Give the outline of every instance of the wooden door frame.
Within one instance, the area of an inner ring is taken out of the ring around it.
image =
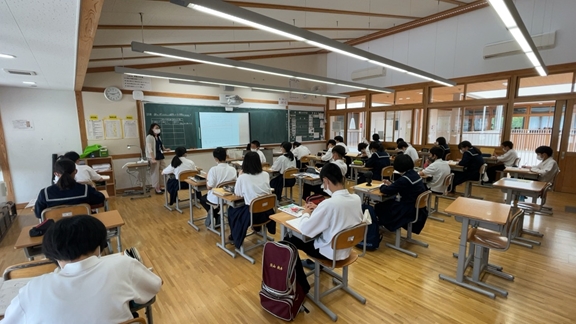
[[[564,122],[561,126],[563,130],[561,138],[556,140],[560,140],[560,148],[556,155],[556,160],[558,164],[561,171],[561,173],[563,169],[565,173],[569,169],[565,164],[564,159],[565,153],[571,153],[576,154],[575,152],[567,152],[569,141],[571,126],[573,121],[572,118],[574,113],[576,102],[575,98],[569,100],[565,100],[566,104],[566,108],[564,114]],[[554,187],[556,191],[564,192],[560,189],[562,189],[564,182],[565,177],[559,176],[556,180]],[[559,146],[553,146],[554,148]]]

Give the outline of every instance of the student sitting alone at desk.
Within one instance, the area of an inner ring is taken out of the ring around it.
[[[317,206],[312,203],[307,204],[300,219],[298,228],[303,235],[314,239],[313,241],[305,242],[294,236],[288,236],[284,239],[291,242],[300,250],[304,252],[309,256],[320,259],[332,259],[334,254],[331,244],[333,237],[342,230],[355,226],[361,223],[363,219],[363,215],[360,196],[350,193],[345,187],[345,181],[341,171],[335,164],[329,163],[321,169],[320,176],[325,192],[333,198],[322,201]],[[302,266],[296,265],[295,270],[297,279],[306,294],[310,289]],[[336,250],[336,260],[345,260],[350,254],[350,249]],[[302,264],[308,267],[313,267],[315,262],[305,259]]]
[[[499,163],[488,168],[486,172],[489,179],[488,183],[493,183],[496,179],[496,171],[503,171],[507,167],[514,167],[514,164],[519,155],[516,152],[513,148],[513,143],[510,141],[504,141],[501,145],[502,151],[503,149],[504,154],[498,156],[494,156]]]
[[[335,136],[334,139],[336,143],[336,145],[344,147],[345,151],[345,154],[349,153],[348,152],[348,148],[344,142],[344,140],[342,136]]]
[[[41,218],[42,211],[47,208],[63,205],[75,205],[80,204],[99,205],[105,202],[105,196],[90,185],[78,183],[74,178],[77,171],[75,163],[67,158],[61,158],[56,161],[54,165],[54,175],[58,177],[57,183],[43,189],[39,193],[35,204],[34,211],[37,218]]]
[[[548,146],[541,146],[535,149],[537,156],[537,160],[542,162],[535,166],[521,166],[524,168],[528,168],[532,172],[539,173],[538,181],[544,182],[548,182],[553,183],[556,173],[560,171],[558,167],[557,163],[552,157],[553,153],[553,149]]]
[[[209,202],[215,205],[218,205],[218,198],[213,193],[212,189],[218,187],[222,183],[236,180],[237,176],[236,169],[227,163],[226,162],[226,150],[221,147],[217,147],[213,152],[214,159],[217,165],[209,170],[206,180],[206,186],[208,190],[207,194],[201,197],[200,202],[206,211],[209,212],[210,208]],[[219,208],[214,211],[216,216],[219,212]],[[219,223],[219,219],[217,219],[215,223]]]
[[[139,304],[144,304],[151,300],[159,291],[163,281],[134,258],[121,254],[115,254],[101,257],[100,252],[107,247],[107,231],[103,223],[96,218],[88,215],[80,215],[72,217],[64,217],[49,228],[43,238],[42,251],[47,258],[58,264],[58,270],[31,279],[19,292],[6,310],[5,316],[1,323],[5,324],[28,323],[90,324],[111,323],[120,323],[133,319],[129,304],[132,301]]]
[[[64,154],[64,157],[70,160],[75,162],[77,171],[74,179],[78,182],[95,186],[93,182],[100,182],[104,180],[94,169],[87,165],[79,165],[80,159],[79,154],[73,151],[71,151]],[[57,181],[57,179],[54,180]]]
[[[432,179],[427,185],[432,192],[436,194],[443,194],[445,190],[444,182],[446,177],[451,174],[451,169],[447,161],[444,161],[442,158],[444,151],[441,147],[435,146],[430,149],[428,160],[429,159],[432,163],[427,167],[418,173],[422,178],[432,177]]]
[[[390,166],[390,157],[388,153],[384,151],[382,145],[376,142],[372,142],[369,146],[370,156],[365,163],[365,167],[372,168],[372,180],[381,180],[382,178],[381,174],[384,167]],[[363,173],[358,176],[358,184],[366,182],[366,179]]]
[[[395,231],[401,227],[406,228],[407,224],[414,221],[416,211],[415,204],[418,196],[427,190],[421,177],[414,169],[414,164],[411,158],[407,155],[402,154],[396,157],[394,164],[395,171],[399,172],[401,176],[392,183],[387,180],[383,180],[383,185],[380,186],[380,192],[387,196],[396,196],[396,199],[390,199],[377,203],[374,208],[380,224],[390,231]],[[427,212],[426,208],[422,208],[419,212],[419,218],[417,222],[413,224],[412,231],[418,235],[425,225],[427,217]],[[379,226],[374,223],[370,226]]]
[[[331,152],[333,157],[333,161],[324,165],[325,166],[329,164],[333,164],[337,165],[340,169],[344,178],[348,170],[348,167],[346,163],[343,158],[345,154],[344,148],[341,146],[335,146]],[[324,191],[321,185],[312,185],[304,183],[302,191],[302,199],[305,200],[314,192],[314,194],[324,194]]]
[[[250,145],[250,149],[252,152],[256,152],[258,155],[262,164],[267,162],[264,154],[260,149],[260,142],[256,140],[253,140]]]
[[[189,187],[188,183],[184,182],[185,181],[180,182],[180,187],[178,186],[179,182],[178,180],[181,173],[187,171],[193,171],[198,170],[194,162],[186,158],[186,147],[177,147],[175,150],[175,155],[172,160],[169,166],[166,167],[162,172],[163,175],[168,175],[173,174],[175,178],[170,178],[166,183],[166,189],[169,194],[169,205],[173,205],[178,197],[178,191],[181,189],[188,189]],[[196,191],[196,196],[199,200],[201,197],[201,192]]]
[[[358,144],[357,148],[359,152],[357,159],[366,160],[368,157],[367,148],[368,150],[368,144],[362,142]]]
[[[333,149],[336,145],[336,141],[332,139],[329,139],[327,143],[327,150],[325,154],[323,156],[322,154],[321,160],[325,162],[331,162],[333,159],[332,151]],[[345,155],[345,151],[344,149],[344,153]]]
[[[398,150],[402,152],[402,153],[411,157],[413,161],[414,162],[419,159],[419,157],[418,153],[414,147],[413,147],[409,144],[406,142],[402,141],[397,144],[397,146]]]
[[[290,150],[292,145],[288,142],[283,142],[281,145],[281,149],[282,155],[278,157],[270,168],[270,170],[279,172],[280,174],[270,180],[270,187],[274,189],[278,202],[280,202],[284,186],[291,187],[295,185],[295,179],[290,179],[284,180],[284,172],[289,168],[296,168],[296,160],[294,154]]]
[[[469,141],[463,141],[457,145],[463,158],[459,161],[458,165],[463,167],[465,169],[462,171],[451,171],[455,174],[452,188],[452,192],[455,192],[456,186],[461,184],[467,181],[478,181],[480,176],[479,172],[484,162],[481,151],[473,146]]]
[[[228,210],[228,217],[232,235],[231,233],[230,239],[238,249],[242,246],[247,230],[250,225],[250,204],[257,197],[270,194],[271,190],[269,183],[269,177],[268,173],[263,171],[259,155],[255,152],[248,152],[244,158],[240,172],[234,190],[234,194],[244,198],[245,205],[235,208],[231,206]],[[254,214],[254,223],[264,223],[274,212],[274,206],[270,206],[270,210],[260,213]],[[276,225],[274,220],[266,224],[269,234],[276,234]],[[258,229],[253,230],[258,231]]]
[[[300,161],[303,156],[306,156],[311,154],[310,150],[305,146],[301,145],[302,144],[296,141],[293,144],[292,154],[293,153],[296,159],[296,164],[298,169],[302,168],[301,161]]]
[[[445,138],[443,137],[438,137],[436,140],[435,144],[441,148],[443,149],[443,153],[444,153],[442,157],[443,160],[447,160],[446,157],[449,153],[450,155],[450,148]]]

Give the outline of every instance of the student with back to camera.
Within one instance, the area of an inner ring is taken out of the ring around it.
[[[260,142],[257,140],[253,140],[250,145],[250,149],[252,152],[256,152],[258,155],[262,164],[267,162],[264,154],[260,149]]]
[[[162,169],[164,165],[164,156],[163,152],[170,150],[164,147],[160,134],[161,130],[160,126],[156,123],[151,123],[148,133],[146,137],[146,148],[145,150],[147,159],[150,161],[150,173],[151,185],[155,190],[156,194],[161,194],[164,192],[161,188],[160,173],[160,169]]]
[[[446,177],[451,173],[451,169],[447,161],[442,160],[442,158],[444,151],[440,146],[435,146],[430,149],[429,159],[432,163],[427,167],[419,172],[420,177],[432,177],[432,180],[426,185],[433,193],[438,194],[443,194],[445,190],[444,183]]]
[[[67,158],[61,158],[54,163],[54,173],[58,178],[57,183],[43,189],[39,193],[35,204],[34,211],[37,218],[41,218],[42,211],[47,208],[63,205],[75,205],[85,203],[91,205],[99,205],[105,202],[105,196],[90,185],[78,183],[74,178],[77,171],[75,163]]]
[[[183,189],[188,189],[189,187],[188,183],[184,182],[185,181],[180,182],[180,187],[178,187],[180,173],[187,171],[193,171],[198,170],[194,162],[186,158],[186,147],[177,147],[175,150],[175,155],[172,160],[169,166],[166,167],[162,172],[163,175],[173,174],[175,177],[168,180],[166,184],[166,189],[170,195],[169,205],[173,205],[176,200],[178,196],[178,190]],[[199,199],[201,196],[201,192],[197,191],[195,196]]]
[[[98,182],[105,181],[94,169],[87,165],[79,165],[80,159],[80,155],[73,151],[71,151],[66,153],[62,156],[74,162],[75,162],[77,171],[74,179],[78,182],[94,186],[94,182]],[[57,181],[57,179],[54,180]]]
[[[211,207],[208,203],[209,202],[213,204],[218,204],[218,198],[213,193],[212,189],[216,188],[222,183],[230,181],[235,181],[237,177],[236,169],[227,163],[226,162],[226,150],[221,147],[217,147],[213,152],[213,156],[216,163],[215,167],[210,168],[206,180],[206,186],[208,190],[208,193],[200,198],[200,203],[208,213]],[[214,211],[215,217],[219,214],[219,208]],[[217,217],[215,222],[219,224],[219,220]],[[209,222],[209,218],[207,218],[207,222]]]
[[[281,149],[282,155],[278,157],[270,168],[271,170],[279,172],[279,175],[275,177],[270,180],[270,187],[274,189],[279,203],[282,197],[282,193],[284,186],[284,174],[287,168],[296,168],[296,160],[294,154],[290,150],[292,145],[288,142],[283,142],[281,145]],[[286,186],[293,186],[296,179],[286,179]]]
[[[478,181],[480,176],[479,172],[484,162],[481,151],[475,147],[468,141],[463,141],[457,145],[463,158],[459,161],[458,165],[464,167],[464,171],[451,171],[455,174],[452,188],[452,192],[455,192],[456,186],[470,180],[474,181]]]
[[[344,140],[342,136],[335,136],[334,139],[336,143],[336,145],[344,147],[345,151],[345,154],[349,153],[348,152],[348,148],[344,142]]]
[[[344,178],[348,170],[348,167],[344,159],[345,152],[343,146],[336,146],[332,149],[331,153],[333,153],[333,161],[324,165],[325,166],[331,163],[337,165],[340,169]],[[315,194],[324,194],[325,192],[321,185],[312,185],[304,183],[302,190],[302,199],[305,200],[314,193]]]
[[[301,160],[303,156],[306,156],[311,154],[310,150],[307,147],[296,141],[293,143],[293,147],[292,152],[296,158],[296,162],[297,168],[302,168],[300,159]]]

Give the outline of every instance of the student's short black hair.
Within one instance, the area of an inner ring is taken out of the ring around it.
[[[336,136],[335,135],[334,140],[338,142],[343,142],[344,140],[342,136]]]
[[[414,168],[414,163],[412,159],[409,155],[405,154],[401,154],[396,157],[394,161],[394,170],[395,170],[402,173]]]
[[[243,160],[242,167],[242,169],[243,173],[250,174],[254,175],[262,172],[262,166],[261,162],[260,157],[257,152],[253,152],[251,151],[246,154]]]
[[[401,142],[405,142],[403,138],[398,138],[396,141],[397,145],[398,144]]]
[[[77,215],[79,216],[64,217],[51,226],[43,237],[42,247],[42,251],[46,258],[55,261],[72,261],[95,251],[98,246],[102,251],[107,245],[107,230],[103,223],[95,217],[88,215]]]
[[[336,145],[336,141],[332,139],[331,139],[329,140],[328,140],[327,144],[329,144]]]
[[[373,142],[374,141],[379,141],[380,137],[379,138],[379,134],[376,133],[372,135]]]
[[[435,156],[439,159],[442,159],[444,155],[444,151],[441,147],[437,146],[435,146],[431,148],[429,152],[430,154]]]
[[[325,178],[327,178],[331,183],[335,185],[340,184],[344,184],[344,178],[342,174],[342,171],[339,166],[334,163],[327,163],[327,164],[323,166],[321,170],[320,175],[321,181]]]
[[[502,146],[507,147],[511,149],[513,149],[513,143],[510,141],[503,141],[501,144]]]
[[[294,142],[293,143],[293,147],[296,148],[300,146],[301,144],[301,143],[296,141]]]
[[[367,148],[368,146],[368,144],[361,142],[360,144],[359,142],[357,149],[358,147],[358,151],[362,151],[362,150]]]
[[[378,142],[371,142],[369,146],[369,150],[376,149],[377,151],[381,151],[382,147],[382,145]]]
[[[257,147],[259,148],[260,146],[260,142],[258,140],[254,140],[250,143],[253,144]]]
[[[436,140],[436,141],[438,144],[439,145],[446,145],[447,143],[446,139],[443,137],[438,137]]]
[[[397,148],[400,149],[407,148],[409,146],[406,142],[402,141],[402,142],[397,143]]]
[[[346,152],[344,147],[340,145],[336,145],[332,150],[333,155],[334,153],[338,154],[340,158],[344,158]]]
[[[217,159],[218,159],[218,161],[222,162],[226,160],[226,150],[222,147],[217,147],[213,152],[213,157]]]
[[[75,162],[79,160],[80,159],[80,155],[77,153],[73,151],[71,151],[64,154],[64,157],[70,160]]]
[[[458,149],[467,148],[471,148],[472,146],[471,142],[467,141],[463,141],[458,144]]]
[[[538,154],[545,154],[549,157],[551,157],[553,153],[553,149],[551,147],[547,146],[540,146],[534,151]]]

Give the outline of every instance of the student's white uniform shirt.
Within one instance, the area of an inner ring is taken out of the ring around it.
[[[223,162],[222,163],[218,163],[218,165],[210,169],[207,176],[207,186],[212,188],[216,188],[220,184],[224,182],[236,180],[237,176],[236,169],[227,163]],[[214,204],[218,204],[218,199],[213,193],[212,189],[208,191],[207,196],[208,201]]]
[[[412,159],[414,161],[416,161],[419,157],[418,153],[414,147],[410,145],[409,145],[404,153],[405,154],[409,155]]]
[[[264,171],[260,173],[255,175],[247,174],[241,174],[238,178],[235,187],[234,195],[243,197],[246,205],[248,205],[256,198],[263,195],[270,194],[271,192],[269,183],[270,179],[268,173]]]
[[[556,161],[551,157],[550,157],[545,160],[539,163],[538,165],[531,168],[530,171],[535,172],[539,174],[538,181],[547,182],[554,182],[554,177],[556,173],[559,169]]]
[[[287,157],[284,155],[280,156],[279,156],[271,167],[270,169],[275,171],[279,171],[282,174],[284,174],[285,170],[289,168],[296,168],[296,159],[291,160]]]
[[[342,142],[337,142],[336,146],[337,145],[339,145],[344,147],[345,149],[345,153],[348,153],[349,151],[347,145]]]
[[[514,162],[518,156],[517,152],[513,149],[510,149],[502,155],[496,157],[498,161],[502,163],[507,167],[512,167],[514,166]]]
[[[309,155],[311,154],[310,150],[306,147],[302,145],[301,145],[298,147],[293,149],[292,152],[299,161],[303,156]]]
[[[355,194],[350,194],[346,188],[333,193],[331,198],[322,201],[312,213],[311,215],[307,214],[302,215],[300,219],[299,228],[304,235],[310,237],[315,237],[314,244],[315,248],[319,249],[320,253],[327,258],[332,259],[334,250],[330,247],[332,239],[338,232],[362,223],[363,216],[360,197]],[[350,249],[336,250],[336,260],[342,260],[347,258],[350,254]]]
[[[133,318],[129,308],[129,301],[133,300],[137,303],[144,304],[153,298],[159,291],[163,281],[139,262],[131,257],[120,254],[115,254],[99,258],[94,256],[78,262],[67,264],[62,270],[33,278],[19,293],[12,301],[1,324],[32,323],[85,324],[120,323]]]
[[[75,180],[78,182],[87,183],[100,180],[101,176],[93,169],[89,166],[85,165],[76,165],[77,172],[75,176]]]
[[[327,162],[332,160],[333,156],[332,152],[332,148],[329,148],[325,154],[321,157],[321,160]]]
[[[432,181],[428,183],[428,187],[435,192],[443,193],[445,189],[444,184],[445,178],[451,173],[451,169],[448,162],[441,159],[436,159],[435,161],[422,171],[427,177],[432,177]]]
[[[267,162],[266,159],[265,155],[263,153],[259,148],[256,152],[257,152],[257,153],[260,157],[261,163],[265,163]]]
[[[197,168],[194,162],[184,157],[180,157],[182,164],[176,168],[172,167],[171,163],[164,169],[162,173],[165,174],[174,174],[176,178],[179,178],[180,173],[186,171],[192,171],[197,170]]]
[[[341,170],[342,171],[342,175],[345,176],[347,172],[347,168],[348,168],[345,161],[342,159],[338,159],[340,160],[335,160],[330,163],[332,163],[336,164]]]

